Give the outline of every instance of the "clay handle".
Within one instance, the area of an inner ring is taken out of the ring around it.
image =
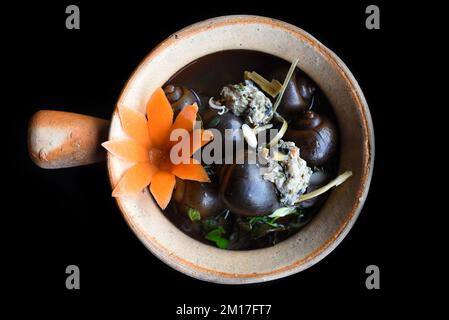
[[[28,130],[28,149],[31,159],[41,168],[53,169],[71,167],[89,164],[105,160],[106,152],[99,144],[107,140],[109,127],[109,121],[89,116],[61,111],[42,110],[35,113],[30,120]]]

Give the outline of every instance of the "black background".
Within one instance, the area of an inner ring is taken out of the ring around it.
[[[404,237],[400,236],[401,222],[407,212],[398,209],[402,202],[392,197],[394,181],[401,180],[393,159],[401,158],[402,148],[390,135],[401,136],[401,128],[389,118],[405,106],[397,106],[393,93],[399,89],[397,76],[401,70],[399,48],[408,41],[400,20],[406,13],[377,0],[381,15],[381,30],[365,29],[365,9],[370,3],[343,4],[277,1],[265,4],[258,2],[197,4],[191,1],[180,4],[166,2],[159,6],[132,2],[94,4],[83,1],[54,4],[18,4],[3,9],[3,31],[8,44],[3,51],[11,55],[7,68],[13,71],[5,77],[10,86],[3,95],[9,98],[3,107],[9,114],[3,119],[7,130],[7,159],[13,178],[8,185],[8,205],[2,212],[12,221],[1,226],[10,235],[6,243],[10,257],[2,263],[10,268],[5,278],[11,282],[13,296],[40,303],[39,308],[50,312],[55,306],[64,306],[72,311],[87,312],[84,307],[100,306],[99,310],[120,308],[125,301],[150,314],[157,311],[165,318],[175,318],[176,307],[184,303],[197,305],[242,304],[273,304],[272,317],[283,315],[302,315],[305,310],[320,315],[330,310],[335,316],[355,313],[353,306],[363,306],[368,313],[384,313],[388,305],[395,305],[396,295],[405,293]],[[263,284],[239,286],[214,285],[190,278],[170,268],[153,256],[139,241],[126,224],[114,202],[104,163],[77,168],[49,171],[36,167],[27,155],[26,142],[27,122],[33,113],[44,108],[76,112],[108,119],[123,86],[134,69],[151,49],[175,31],[197,21],[225,14],[257,14],[284,20],[305,29],[338,55],[348,66],[363,89],[371,111],[375,129],[376,145],[374,174],[369,195],[363,210],[351,232],[331,254],[314,267],[293,276]],[[81,30],[65,29],[65,7],[70,4],[78,4],[81,12]],[[77,264],[81,271],[81,289],[69,291],[65,287],[65,266]],[[365,289],[365,267],[371,264],[379,265],[381,272],[381,290]]]

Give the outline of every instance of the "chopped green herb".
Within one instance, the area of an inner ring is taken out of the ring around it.
[[[253,217],[248,220],[250,221],[248,221],[250,225],[254,225],[257,222],[262,221],[262,222],[266,220],[266,217],[264,216],[256,216],[258,217]]]
[[[225,227],[228,222],[227,217],[228,219],[228,213],[227,215],[228,210],[225,211],[215,216],[211,216],[202,218],[201,221],[201,225],[204,232],[206,233],[215,229],[219,227],[220,226]]]
[[[213,118],[209,123],[209,127],[215,127],[219,124],[220,120],[220,116],[217,116]]]
[[[281,224],[277,224],[273,225],[261,223],[257,223],[252,229],[250,233],[251,238],[254,239],[259,239],[259,238],[267,236],[267,235],[281,231],[285,231],[286,230],[285,226]]]
[[[219,227],[213,230],[206,234],[205,238],[208,240],[215,242],[216,246],[222,249],[226,249],[228,246],[229,242],[230,241],[222,236],[226,233],[226,232],[224,228],[220,226]]]
[[[275,228],[280,227],[280,224],[276,223],[275,222],[276,219],[268,216],[256,216],[258,217],[254,217],[250,218],[249,223],[251,227],[254,227],[255,224],[260,223],[266,224],[270,226]]]
[[[191,221],[193,222],[201,220],[201,216],[199,210],[193,208],[189,208],[188,211],[188,215]]]

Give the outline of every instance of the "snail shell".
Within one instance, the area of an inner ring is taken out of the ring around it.
[[[335,154],[338,140],[338,135],[336,125],[327,117],[312,111],[306,111],[299,116],[293,124],[293,128],[289,129],[282,138],[287,141],[293,141],[300,149],[301,158],[307,161],[308,166],[322,166]]]

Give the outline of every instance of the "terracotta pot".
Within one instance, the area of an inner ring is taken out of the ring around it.
[[[156,88],[161,86],[179,69],[196,59],[213,52],[232,49],[249,49],[265,52],[292,61],[299,56],[299,65],[320,87],[332,104],[339,124],[341,136],[340,171],[351,170],[355,174],[340,187],[334,189],[323,207],[314,219],[299,232],[288,239],[272,247],[248,251],[232,251],[222,250],[199,242],[186,235],[165,218],[147,190],[135,196],[126,198],[116,198],[119,207],[129,225],[138,237],[152,253],[173,268],[198,279],[219,283],[236,284],[260,282],[288,276],[308,268],[322,259],[334,249],[348,233],[360,212],[367,195],[373,168],[374,152],[374,134],[369,110],[361,89],[347,67],[336,55],[305,31],[287,23],[269,18],[254,16],[224,16],[196,23],[174,34],[155,48],[138,67],[128,81],[117,103],[144,112],[145,103]],[[105,140],[124,137],[116,109],[112,115],[108,138],[102,133],[108,125],[106,121],[78,115],[54,112],[37,113],[30,123],[29,142],[31,156],[38,165],[47,168],[65,167],[89,163],[101,159],[102,153],[97,151],[99,143]],[[107,159],[111,184],[115,186],[129,164],[109,155]]]

